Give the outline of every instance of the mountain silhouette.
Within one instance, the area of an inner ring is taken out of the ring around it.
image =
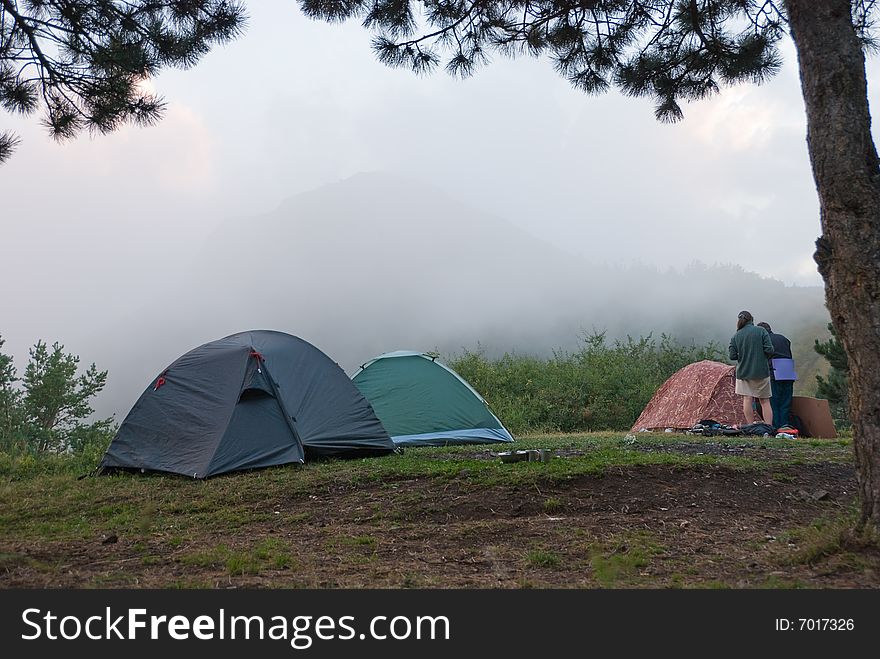
[[[500,217],[469,207],[428,183],[380,173],[362,174],[292,197],[267,214],[223,220],[192,255],[183,275],[160,291],[116,332],[150,338],[137,353],[124,353],[99,366],[110,369],[117,407],[126,410],[124,400],[134,400],[150,378],[183,352],[204,342],[246,329],[276,329],[300,336],[323,350],[350,373],[375,354],[399,349],[436,350],[449,355],[480,346],[491,355],[507,351],[548,356],[555,349],[574,349],[585,332],[607,332],[608,339],[666,333],[683,342],[716,341],[726,348],[740,310],[746,309],[795,341],[798,331],[808,337],[800,342],[809,347],[814,336],[825,336],[828,319],[822,288],[790,286],[731,265],[705,265],[704,261],[735,261],[735,253],[695,254],[692,262],[667,270],[631,263],[624,243],[617,254],[597,254],[596,263],[574,255],[532,235]],[[591,219],[597,233],[615,218],[598,217]],[[616,259],[620,266],[604,265]]]

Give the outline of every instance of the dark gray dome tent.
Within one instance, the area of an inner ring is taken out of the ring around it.
[[[313,345],[297,337],[277,331],[257,330],[235,334],[197,347],[176,360],[150,383],[124,420],[100,463],[100,472],[127,469],[168,472],[203,478],[231,471],[303,462],[307,456],[352,456],[385,454],[394,450],[394,445],[369,403],[335,362]]]

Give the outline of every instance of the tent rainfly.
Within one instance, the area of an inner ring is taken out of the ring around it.
[[[491,412],[486,402],[461,376],[431,355],[412,351],[398,351],[381,355],[363,365],[353,378],[353,382],[370,403],[396,445],[409,446],[442,446],[460,444],[478,444],[515,441],[497,417]]]
[[[177,359],[152,381],[128,413],[102,459],[98,470],[103,473],[120,469],[168,472],[203,478],[231,471],[303,462],[308,455],[344,456],[385,454],[394,450],[394,445],[369,404],[340,367],[318,348],[299,338],[278,331],[256,330],[239,333],[199,346]]]
[[[709,360],[703,360],[686,366],[675,373],[659,388],[632,427],[632,431],[673,429],[682,430],[690,428],[700,421],[710,419],[720,423],[739,426],[747,423],[743,412],[741,398],[735,394],[735,366]]]

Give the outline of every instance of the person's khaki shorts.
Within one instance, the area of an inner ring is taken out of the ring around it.
[[[771,382],[769,377],[761,379],[736,379],[735,388],[735,393],[739,395],[748,396],[760,399],[767,399],[771,398]]]

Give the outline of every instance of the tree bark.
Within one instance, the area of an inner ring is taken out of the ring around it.
[[[869,523],[880,530],[880,162],[871,136],[864,53],[852,24],[849,0],[786,0],[792,36],[797,49],[800,76],[807,117],[807,143],[820,203],[822,235],[816,242],[815,259],[825,283],[826,301],[837,332],[849,358],[850,413],[853,424],[855,458],[861,509],[860,526]]]

